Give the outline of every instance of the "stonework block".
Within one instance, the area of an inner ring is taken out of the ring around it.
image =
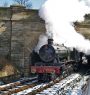
[[[38,41],[40,35],[46,31],[45,29],[45,25],[43,20],[38,16],[38,10],[35,10],[25,9],[25,7],[19,6],[12,6],[9,8],[0,8],[0,56],[6,56],[8,55],[12,57],[10,58],[12,62],[16,67],[22,69],[19,71],[23,71],[23,72],[25,76],[29,75],[30,71],[30,55],[32,51],[35,47]]]

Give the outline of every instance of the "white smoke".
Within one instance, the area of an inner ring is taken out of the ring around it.
[[[73,24],[73,22],[78,21],[83,21],[84,19],[84,17],[83,17],[85,14],[90,12],[90,11],[89,7],[84,4],[86,3],[81,0],[47,0],[43,5],[41,9],[39,10],[39,14],[41,18],[45,20],[47,32],[47,35],[49,32],[49,37],[51,32],[51,36],[53,34],[54,43],[61,44],[63,44],[68,47],[74,47],[81,51],[86,52],[84,53],[89,53],[90,49],[90,41],[85,39],[84,37],[75,31]]]
[[[40,47],[46,44],[48,44],[48,38],[47,34],[45,35],[46,34],[42,34],[41,36],[40,34],[39,40],[37,44],[37,45],[34,50],[35,50],[35,52],[39,53],[39,51]]]
[[[84,1],[87,6],[90,6],[90,0],[81,0],[79,1]]]

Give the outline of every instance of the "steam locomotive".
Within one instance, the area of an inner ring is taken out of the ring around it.
[[[43,45],[40,49],[39,52],[40,53],[36,53],[35,51],[32,52],[31,59],[31,73],[38,74],[38,80],[41,81],[47,81],[54,80],[57,76],[61,76],[61,77],[71,73],[73,70],[77,70],[78,65],[77,65],[80,61],[80,55],[76,49],[71,50],[63,45],[56,47],[58,46],[53,46],[53,39],[48,39],[48,44]]]

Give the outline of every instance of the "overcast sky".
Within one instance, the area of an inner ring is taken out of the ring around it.
[[[31,0],[32,4],[32,8],[37,9],[39,9],[41,6],[46,0]],[[1,7],[4,2],[8,2],[9,5],[13,4],[13,0],[0,0],[0,5]]]

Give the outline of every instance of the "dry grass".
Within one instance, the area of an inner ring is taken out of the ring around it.
[[[0,58],[0,77],[2,77],[12,75],[17,73],[18,71],[13,65],[10,61],[4,58]]]

